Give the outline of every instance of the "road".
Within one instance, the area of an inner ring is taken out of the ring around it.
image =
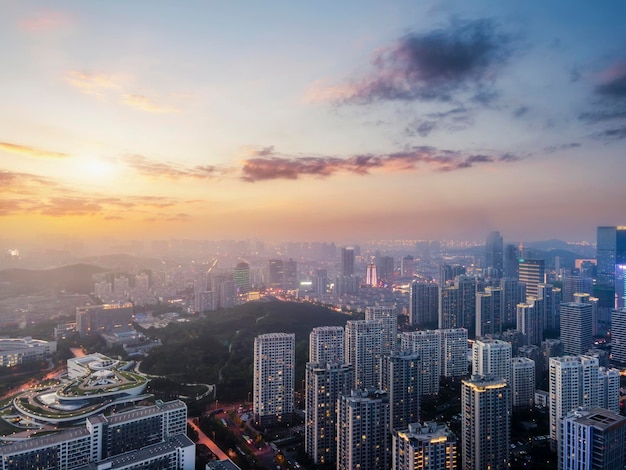
[[[198,433],[198,441],[197,443],[206,445],[217,457],[220,460],[229,459],[228,455],[219,448],[216,443],[203,433],[198,426],[194,423],[192,418],[189,418],[187,421],[190,426]]]

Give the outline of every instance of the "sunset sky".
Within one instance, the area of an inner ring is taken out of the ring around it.
[[[284,1],[35,1],[0,0],[1,81],[0,132],[0,239],[67,234],[78,237],[241,239],[257,237],[278,240],[348,240],[394,238],[483,238],[489,230],[500,230],[507,240],[595,239],[596,225],[626,225],[626,1],[551,1]]]

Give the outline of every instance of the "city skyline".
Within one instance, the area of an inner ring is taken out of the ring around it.
[[[614,0],[600,6],[579,2],[551,6],[534,1],[517,4],[488,1],[378,2],[226,4],[199,2],[88,3],[65,0],[50,6],[5,1],[0,31],[4,44],[3,109],[0,113],[0,173],[3,238],[44,238],[48,236],[211,239],[256,237],[275,240],[436,239],[455,237],[482,241],[491,230],[499,230],[507,241],[548,239],[595,240],[596,226],[620,225],[626,192],[620,178],[626,133],[626,33],[620,25],[626,6]]]

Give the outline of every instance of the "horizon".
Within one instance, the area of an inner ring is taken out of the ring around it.
[[[248,240],[336,240],[337,244],[366,240],[484,240],[489,231],[498,230],[508,243],[554,239],[594,243],[598,226],[623,224],[626,187],[621,180],[626,137],[626,33],[619,20],[626,15],[625,3],[610,0],[600,7],[583,2],[549,5],[535,1],[513,4],[491,0],[412,2],[408,1],[295,4],[284,2],[225,4],[192,1],[181,4],[159,1],[123,4],[64,0],[48,6],[9,2],[0,21],[0,36],[10,47],[1,52],[5,71],[0,79],[5,91],[0,120],[1,243],[97,243],[102,240]]]

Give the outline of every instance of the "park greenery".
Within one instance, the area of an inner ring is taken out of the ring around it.
[[[190,322],[173,323],[162,329],[151,328],[143,331],[148,337],[160,339],[163,345],[155,349],[142,362],[141,371],[153,375],[164,376],[180,382],[193,382],[217,384],[217,398],[227,400],[244,400],[252,389],[254,337],[261,334],[277,332],[296,333],[296,389],[303,379],[305,363],[308,359],[308,337],[312,328],[320,326],[344,326],[347,320],[362,318],[341,313],[313,304],[275,301],[248,302],[232,309],[209,312],[202,318]]]

